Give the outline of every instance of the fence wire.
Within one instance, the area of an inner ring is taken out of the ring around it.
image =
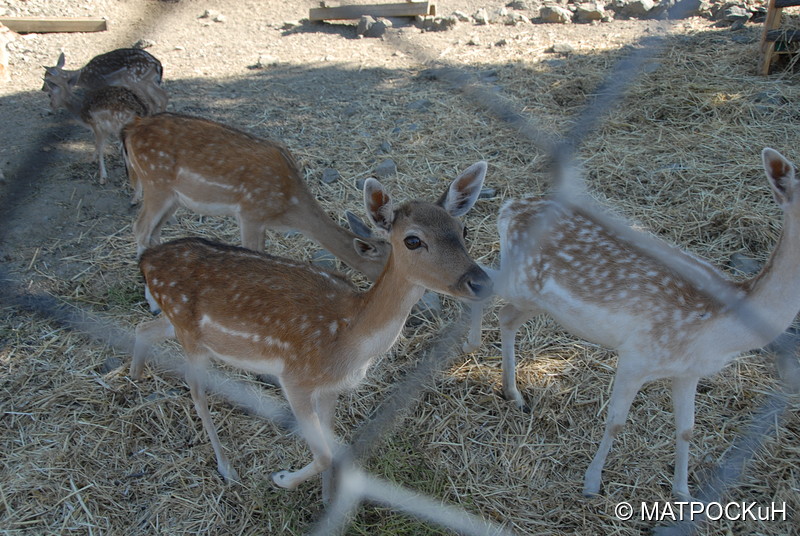
[[[395,36],[386,42],[427,66],[426,77],[442,82],[552,158],[554,197],[559,203],[579,206],[643,253],[674,270],[710,296],[731,307],[757,330],[764,328],[760,316],[742,306],[729,282],[678,260],[676,249],[632,228],[619,218],[610,216],[588,198],[576,154],[584,140],[620,102],[646,62],[657,56],[664,47],[664,36],[644,39],[614,66],[563,139],[557,140],[537,124],[535,118],[519,111],[512,103],[458,66],[444,64],[408,40]],[[389,482],[364,471],[359,465],[393,428],[400,415],[417,401],[430,383],[460,353],[458,349],[466,331],[466,321],[461,316],[439,333],[434,343],[423,358],[379,405],[374,416],[357,431],[350,445],[338,444],[334,458],[335,492],[321,519],[309,531],[318,536],[343,532],[362,502],[373,502],[462,534],[489,535],[510,535],[514,532],[502,525]],[[783,389],[768,395],[746,431],[737,438],[716,471],[698,485],[697,499],[704,501],[718,501],[740,480],[743,470],[762,445],[763,439],[773,433],[787,407],[787,395],[800,391],[800,367],[795,356],[798,343],[796,336],[788,332],[771,345]],[[51,296],[26,292],[6,269],[0,268],[0,302],[3,308],[32,313],[130,355],[133,345],[132,333],[112,319],[60,301]],[[211,369],[205,372],[206,389],[257,415],[294,430],[294,422],[283,401],[271,398],[261,390]],[[18,210],[23,210],[29,190],[52,163],[53,153],[30,155],[5,184],[0,221],[0,242]],[[182,377],[185,364],[183,358],[168,351],[154,349],[149,360],[161,369]],[[656,528],[657,534],[693,534],[703,523],[702,518]],[[69,136],[67,126],[45,131],[37,142],[41,146]],[[667,11],[668,19],[681,19],[693,2],[682,0]],[[540,226],[530,231],[533,243],[548,232],[549,219],[545,215]],[[665,36],[671,22],[664,22]]]

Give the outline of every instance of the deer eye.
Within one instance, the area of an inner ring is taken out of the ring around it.
[[[414,235],[409,235],[404,239],[404,243],[406,247],[410,250],[414,250],[419,248],[423,244],[422,240],[418,237]]]

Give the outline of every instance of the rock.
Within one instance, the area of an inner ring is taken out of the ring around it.
[[[480,46],[481,44],[480,38],[477,36],[471,36],[467,43],[467,45],[472,46]]]
[[[787,103],[786,99],[779,93],[770,91],[762,91],[755,95],[753,99],[754,102],[759,103],[775,105],[782,105]]]
[[[475,23],[479,25],[485,25],[489,23],[489,18],[487,10],[483,8],[478,9],[473,16]]]
[[[136,41],[132,46],[132,48],[139,49],[143,49],[151,47],[156,45],[156,41],[149,39],[143,38]]]
[[[380,144],[380,145],[378,149],[378,153],[381,154],[387,154],[391,152],[392,150],[392,146],[390,142],[389,141],[385,141]]]
[[[226,17],[222,14],[219,14],[212,18],[214,22],[223,23],[226,21]]]
[[[427,99],[421,99],[408,104],[407,107],[408,110],[417,111],[424,111],[432,105],[431,101]]]
[[[364,178],[360,178],[356,180],[356,186],[358,190],[362,191],[364,190],[364,186],[366,179]]]
[[[328,251],[323,249],[315,252],[311,257],[311,263],[315,266],[331,271],[336,271],[336,257]]]
[[[426,291],[414,307],[413,312],[427,320],[433,320],[442,314],[442,307],[440,297],[435,293],[430,291]]]
[[[321,179],[323,183],[327,184],[331,184],[337,181],[341,178],[341,174],[336,169],[332,168],[324,168]]]
[[[607,15],[602,5],[594,2],[588,2],[586,3],[581,3],[576,6],[575,17],[576,22],[583,23],[588,23],[603,20]]]
[[[480,192],[478,198],[479,199],[490,199],[496,197],[496,189],[492,188],[483,188]]]
[[[381,37],[385,34],[387,29],[392,27],[392,23],[389,19],[383,18],[376,19],[368,15],[365,15],[359,21],[356,30],[357,35],[361,35],[365,37]]]
[[[551,51],[554,53],[567,55],[573,53],[575,49],[570,43],[555,43],[552,48]]]
[[[123,364],[122,360],[113,356],[111,356],[106,358],[103,364],[100,368],[101,374],[107,374],[121,367]]]
[[[553,23],[568,23],[572,21],[573,13],[567,9],[559,6],[547,5],[541,8],[539,12],[540,19],[544,22]]]
[[[722,18],[724,21],[733,23],[740,22],[747,22],[750,18],[750,12],[746,8],[736,5],[732,5],[723,10],[722,14]]]
[[[472,22],[472,17],[461,11],[456,11],[451,15],[454,16],[460,22]]]
[[[631,0],[624,3],[621,9],[619,9],[619,13],[625,17],[638,18],[643,18],[648,16],[655,6],[654,0]]]
[[[263,54],[258,57],[257,63],[255,64],[255,68],[260,69],[264,69],[272,66],[276,66],[280,60],[276,57],[268,54]]]
[[[359,104],[351,103],[346,106],[342,111],[342,115],[346,117],[352,117],[358,114],[360,110]]]
[[[204,19],[213,19],[221,14],[217,11],[212,9],[207,9],[197,18]]]
[[[491,24],[505,23],[509,16],[508,10],[505,7],[493,10],[489,15],[489,20],[487,21]]]
[[[525,11],[529,9],[528,3],[523,0],[514,0],[505,5],[507,7],[516,10],[520,10]]]
[[[729,266],[733,269],[741,273],[746,276],[753,276],[761,270],[761,263],[741,253],[735,253],[730,256]]]
[[[386,159],[376,166],[374,173],[376,177],[380,179],[384,179],[393,176],[397,174],[397,167],[395,162],[391,159]]]

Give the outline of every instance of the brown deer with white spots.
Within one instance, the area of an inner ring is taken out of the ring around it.
[[[389,349],[398,336],[413,305],[419,300],[426,288],[466,300],[486,299],[491,291],[491,279],[472,261],[465,248],[462,223],[456,218],[466,213],[478,198],[487,165],[480,161],[456,178],[436,203],[414,200],[397,207],[377,179],[367,179],[364,194],[369,220],[385,233],[391,246],[390,256],[375,284],[366,292],[359,292],[347,280],[302,262],[279,258],[242,248],[212,243],[198,238],[182,239],[145,250],[139,263],[151,295],[163,312],[162,317],[138,325],[130,376],[140,378],[149,345],[174,337],[180,341],[189,360],[186,376],[194,402],[215,451],[219,471],[228,482],[239,479],[222,448],[207,405],[203,387],[196,371],[212,358],[248,371],[276,376],[313,454],[313,461],[298,471],[280,471],[271,476],[276,485],[289,489],[329,468],[332,460],[332,422],[338,393],[354,387],[364,376],[372,360]],[[372,244],[357,240],[361,255],[376,255]]]
[[[61,53],[55,66],[45,68],[43,91],[49,91],[52,86],[65,87],[71,93],[77,88],[95,90],[108,86],[118,86],[125,87],[134,92],[146,106],[148,115],[163,112],[166,108],[168,101],[168,94],[161,86],[163,75],[163,69],[159,60],[145,50],[130,48],[121,48],[96,56],[80,69],[72,70],[65,69],[65,55]]]
[[[520,326],[535,315],[548,314],[571,334],[618,351],[618,363],[602,441],[585,475],[584,494],[588,496],[599,493],[602,468],[613,441],[622,429],[633,399],[645,382],[661,379],[671,379],[676,433],[676,455],[672,493],[681,498],[689,498],[688,477],[689,444],[694,424],[694,398],[699,378],[716,373],[741,352],[764,346],[787,328],[800,308],[800,189],[793,165],[774,149],[762,150],[763,165],[775,200],[784,213],[782,237],[762,271],[749,281],[729,282],[729,292],[737,307],[719,301],[665,265],[646,255],[580,208],[544,199],[509,201],[501,208],[498,220],[501,248],[500,272],[490,271],[497,295],[508,302],[499,312],[502,353],[504,396],[524,408],[524,401],[515,384],[515,335]],[[707,264],[672,247],[673,261],[706,278],[725,283],[723,275]],[[470,351],[479,346],[481,307],[474,307],[470,335],[464,350]]]
[[[296,230],[316,241],[351,267],[362,272],[373,281],[379,276],[388,253],[388,247],[382,240],[367,238],[377,254],[369,258],[359,257],[352,243],[358,236],[335,223],[321,207],[304,182],[295,159],[284,145],[254,136],[210,120],[168,113],[136,120],[124,132],[124,151],[135,200],[142,199],[142,206],[133,227],[139,256],[146,248],[160,243],[160,229],[180,205],[202,215],[226,215],[235,217],[239,223],[242,246],[257,251],[263,251],[267,230]]]

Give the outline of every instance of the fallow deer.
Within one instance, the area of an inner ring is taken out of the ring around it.
[[[83,97],[74,94],[69,86],[62,80],[51,79],[45,82],[51,101],[51,107],[55,110],[63,106],[85,126],[92,130],[95,138],[95,158],[99,161],[100,175],[100,184],[105,184],[108,176],[104,158],[106,146],[111,138],[120,139],[123,128],[132,122],[135,117],[145,116],[148,112],[146,106],[134,92],[124,86],[107,86],[88,91]]]
[[[54,83],[60,86],[65,86],[71,91],[78,87],[90,90],[95,90],[107,86],[122,86],[134,91],[147,107],[148,115],[164,111],[168,102],[168,94],[161,86],[163,74],[161,62],[151,54],[141,49],[124,48],[115,50],[96,56],[83,67],[76,70],[64,70],[65,56],[61,53],[55,66],[45,68],[43,91],[48,91]]]
[[[133,227],[139,256],[148,247],[159,244],[161,226],[181,205],[201,215],[233,215],[239,222],[242,246],[263,252],[267,229],[296,230],[315,240],[351,267],[360,271],[374,281],[381,272],[389,247],[381,240],[367,239],[377,250],[375,255],[368,259],[358,255],[353,246],[356,235],[335,223],[321,207],[305,184],[295,160],[285,145],[259,138],[210,120],[168,113],[135,120],[124,132],[124,152],[135,199],[142,198],[142,206]]]
[[[508,202],[501,208],[498,220],[501,250],[500,271],[490,271],[497,295],[508,302],[499,312],[502,351],[503,389],[505,397],[523,408],[525,404],[515,382],[515,335],[520,326],[535,315],[548,314],[571,334],[618,351],[618,363],[603,438],[585,476],[583,493],[589,496],[599,493],[602,469],[613,440],[623,428],[632,401],[644,383],[659,379],[671,379],[676,433],[676,455],[672,493],[683,499],[690,497],[688,485],[689,444],[694,424],[694,398],[699,378],[716,373],[741,352],[766,345],[790,324],[800,308],[800,187],[792,164],[776,151],[767,147],[762,153],[763,164],[775,200],[784,213],[783,233],[768,262],[757,276],[744,282],[728,282],[716,269],[697,258],[662,244],[673,264],[698,275],[702,281],[719,281],[733,300],[720,301],[672,269],[646,255],[582,208],[542,198]],[[470,336],[464,350],[470,351],[479,345],[481,308],[474,306]]]
[[[332,422],[338,393],[355,386],[364,376],[373,358],[388,350],[396,340],[413,305],[419,300],[426,288],[467,300],[485,299],[491,291],[491,281],[466,253],[462,225],[456,218],[466,213],[478,197],[487,167],[479,161],[455,179],[436,203],[415,200],[396,207],[382,185],[373,178],[365,182],[364,197],[369,219],[386,234],[392,250],[378,281],[366,292],[358,292],[347,280],[302,262],[274,257],[247,249],[213,243],[197,238],[182,239],[145,250],[139,263],[152,296],[163,312],[162,317],[137,325],[130,376],[140,378],[149,345],[175,337],[181,342],[189,362],[186,377],[194,403],[215,450],[218,470],[228,482],[239,478],[221,447],[197,370],[213,358],[245,370],[276,376],[313,454],[313,461],[298,471],[281,470],[271,476],[278,486],[291,489],[330,467],[332,456]],[[357,241],[362,255],[375,255],[374,248],[367,242]]]

